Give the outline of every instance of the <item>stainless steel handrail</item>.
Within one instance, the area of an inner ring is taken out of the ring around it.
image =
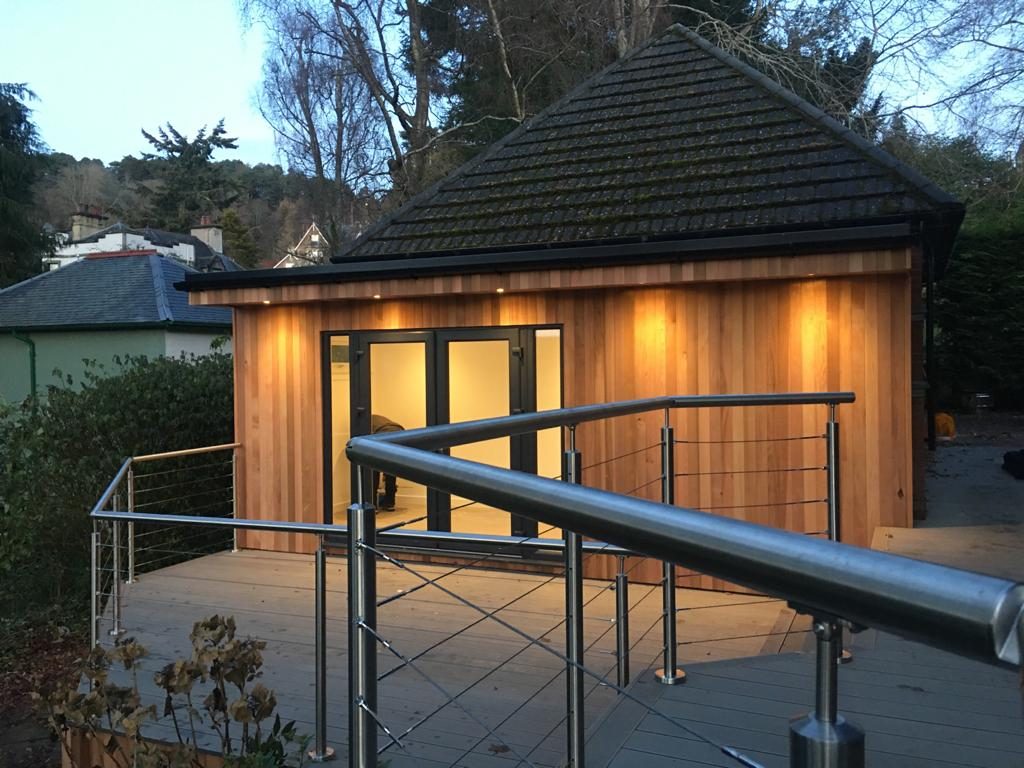
[[[346,450],[350,461],[566,529],[573,530],[643,554],[676,563],[792,601],[809,610],[865,626],[876,627],[961,654],[1020,666],[1024,631],[1024,585],[953,568],[821,540],[750,523],[510,471],[420,449],[444,447],[416,431],[352,438]],[[455,444],[494,437],[506,423],[516,430],[522,425],[518,416],[444,426],[444,432]],[[573,423],[574,417],[550,411],[544,427]],[[758,404],[780,404],[769,396],[755,396]],[[620,413],[617,409],[594,407],[590,412]],[[819,395],[816,402],[833,403],[834,396]],[[800,398],[789,397],[787,404],[797,404]],[[662,408],[665,397],[654,400]]]
[[[117,489],[126,476],[132,464],[132,458],[130,457],[124,460],[114,477],[103,492],[91,511],[90,515],[94,517],[103,510],[103,509],[112,498]]]
[[[855,402],[855,394],[851,392],[819,393],[796,393],[686,396],[667,396],[602,404],[595,404],[442,425],[374,435],[372,439],[423,449],[438,449],[563,426],[569,426],[591,421],[658,410],[718,407],[740,407],[847,404]]]
[[[337,536],[348,536],[348,526],[338,524],[322,524],[267,520],[145,513],[110,510],[101,510],[91,513],[92,519],[139,523],[158,523],[189,526],[200,526],[305,534],[323,534]],[[524,548],[549,551],[563,551],[565,545],[562,539],[411,530],[394,530],[378,533],[378,541],[383,549],[412,548],[417,542],[444,543],[453,543],[486,547],[499,547],[520,546]],[[635,551],[599,541],[589,540],[583,542],[583,548],[586,553],[620,556],[635,556]]]

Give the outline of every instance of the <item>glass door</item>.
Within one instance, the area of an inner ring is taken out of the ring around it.
[[[354,353],[352,362],[354,390],[352,414],[353,435],[372,434],[418,428],[435,423],[434,364],[434,340],[431,332],[414,332],[406,333],[383,332],[353,334]],[[378,510],[377,522],[380,527],[403,523],[406,528],[426,529],[428,518],[428,492],[422,485],[374,471],[370,481],[373,502]]]
[[[438,373],[438,421],[454,423],[509,415],[524,411],[523,382],[526,356],[519,328],[491,328],[485,329],[446,331],[437,333]],[[436,519],[439,529],[456,532],[507,535],[533,535],[536,526],[533,522],[457,496],[439,495]],[[455,457],[503,468],[534,471],[535,454],[527,449],[526,441],[518,437],[503,437],[471,444],[453,447],[449,452]]]

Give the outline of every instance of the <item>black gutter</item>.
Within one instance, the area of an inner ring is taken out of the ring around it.
[[[903,241],[913,236],[914,228],[908,220],[808,230],[688,238],[684,240],[653,240],[624,243],[541,248],[519,251],[448,254],[368,261],[344,262],[312,267],[256,270],[239,273],[191,273],[174,287],[188,292],[214,289],[267,287],[319,283],[351,282],[390,278],[520,271],[538,268],[548,269],[622,265],[632,263],[657,263],[677,261],[694,261],[700,258],[749,257],[751,250],[767,256],[772,251],[793,255],[810,250],[845,250],[841,247],[850,243]]]

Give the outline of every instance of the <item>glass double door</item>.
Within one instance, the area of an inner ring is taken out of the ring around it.
[[[561,384],[558,329],[502,328],[352,333],[343,337],[349,348],[351,435],[369,434],[502,416],[541,408],[559,407]],[[469,533],[536,536],[537,523],[466,499],[441,493],[399,478],[378,475],[372,478],[378,510],[378,525]],[[535,473],[538,469],[538,437],[528,435],[499,438],[449,449],[452,456],[489,465]],[[558,461],[559,437],[541,434],[542,468]],[[538,391],[537,362],[543,362],[542,391]],[[336,502],[342,495],[336,481],[334,495]],[[558,389],[557,402],[552,402],[554,385]],[[552,377],[552,364],[559,368]]]

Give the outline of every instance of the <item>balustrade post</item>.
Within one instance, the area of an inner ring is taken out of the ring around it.
[[[348,508],[348,524],[349,534],[348,557],[349,675],[349,768],[377,768],[377,725],[375,720],[378,698],[376,637],[364,627],[376,631],[376,556],[368,547],[376,548],[376,512],[373,504],[364,501],[364,491],[368,486],[366,471],[360,467],[357,471],[357,502]]]
[[[584,708],[584,633],[583,610],[582,535],[563,528],[565,567],[566,655],[569,660],[566,671],[567,737],[567,768],[584,768],[585,715]],[[582,470],[581,455],[576,446],[575,426],[569,426],[569,448],[563,455],[562,477],[566,483],[582,484]]]
[[[238,520],[238,483],[237,460],[237,447],[232,449],[231,466],[232,498],[232,519]],[[238,527],[232,527],[232,552],[235,553],[239,552],[238,539]]]
[[[835,619],[816,618],[813,626],[817,645],[815,710],[811,713],[790,723],[790,768],[863,768],[865,764],[865,740],[863,731],[838,714],[838,661],[841,645],[841,627]]]
[[[131,584],[135,582],[135,535],[134,522],[128,522],[127,527],[127,556],[128,562],[127,583]],[[135,510],[135,489],[134,466],[130,463],[127,474],[127,496],[128,512],[132,514]]]
[[[98,570],[99,566],[99,557],[100,537],[99,526],[95,518],[92,523],[92,532],[90,537],[91,563],[90,583],[91,587],[90,614],[90,648],[94,648],[98,644],[99,600],[99,594],[100,582]]]
[[[836,542],[840,541],[841,535],[841,505],[839,476],[840,466],[839,426],[836,416],[837,406],[833,402],[829,406],[829,417],[826,423],[826,472],[828,520],[827,529],[829,540]],[[840,643],[841,651],[838,657],[838,663],[847,663],[853,660],[853,656],[850,651],[842,647],[842,631],[840,628]]]
[[[327,645],[326,622],[327,611],[326,602],[326,569],[327,555],[324,537],[321,533],[318,537],[318,545],[315,554],[315,598],[314,611],[315,655],[315,731],[313,747],[308,753],[309,760],[315,763],[332,760],[335,756],[335,750],[327,745],[326,729],[327,717]]]
[[[109,636],[116,637],[122,635],[125,631],[122,626],[121,607],[121,562],[120,558],[121,542],[121,521],[115,519],[112,523],[113,528],[112,539],[112,590],[111,594],[112,610],[112,627],[109,631]],[[112,499],[112,507],[114,511],[120,511],[120,492],[115,492]]]
[[[615,582],[616,600],[616,646],[617,668],[617,684],[619,688],[624,688],[630,683],[630,650],[628,576],[625,570],[625,556],[617,556],[618,564]]]
[[[674,564],[668,562],[663,562],[663,593],[663,666],[656,673],[657,680],[663,684],[672,685],[685,682],[686,674],[677,664],[677,642],[676,571]],[[674,430],[670,423],[669,411],[665,411],[665,422],[661,430],[661,444],[662,502],[671,505],[675,504],[675,493]]]

